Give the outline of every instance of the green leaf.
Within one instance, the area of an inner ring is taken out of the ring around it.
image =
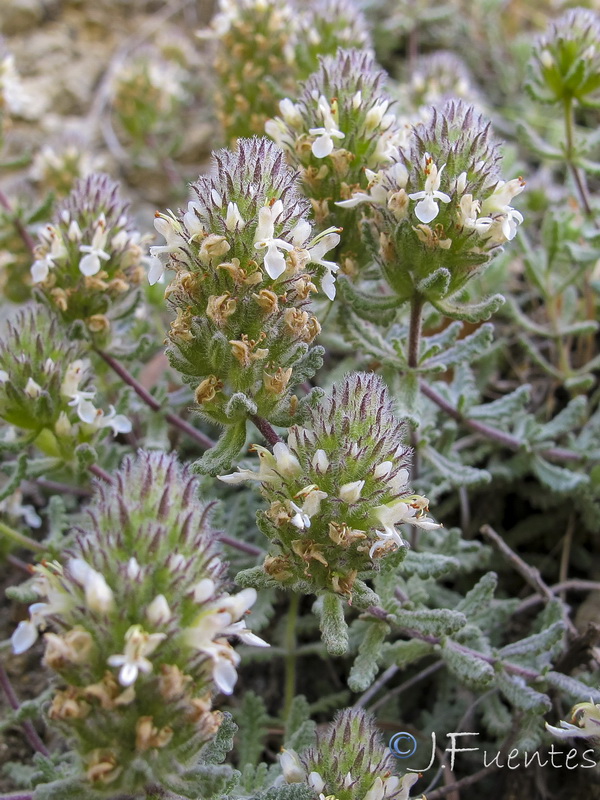
[[[589,477],[584,474],[569,470],[565,468],[548,462],[539,455],[534,454],[530,460],[531,466],[533,472],[540,482],[553,491],[559,493],[567,493],[589,482]]]
[[[400,668],[404,668],[409,665],[420,660],[434,652],[434,645],[428,643],[420,639],[413,639],[409,640],[402,640],[392,643],[385,644],[382,653],[383,662],[389,665],[394,664]]]
[[[565,674],[553,671],[548,671],[544,676],[549,685],[559,690],[577,702],[585,702],[590,700],[594,703],[600,703],[600,690],[589,686],[578,680]]]
[[[496,400],[476,406],[472,406],[469,410],[469,417],[476,419],[489,419],[497,422],[500,418],[505,417],[511,419],[524,412],[531,396],[531,387],[528,385],[522,385],[512,392]]]
[[[359,647],[358,655],[351,669],[348,681],[349,688],[354,692],[363,692],[371,685],[377,674],[382,655],[382,646],[391,628],[384,622],[377,621],[370,624]]]
[[[494,679],[494,670],[491,664],[476,655],[474,651],[464,648],[447,637],[442,644],[441,654],[450,671],[465,685],[471,688],[479,690],[487,687]]]
[[[264,700],[252,691],[247,691],[244,695],[241,707],[236,713],[235,717],[238,728],[236,748],[238,755],[238,767],[242,768],[249,764],[254,765],[258,764],[264,747],[264,743],[268,730],[267,726],[268,716]]]
[[[320,628],[323,640],[327,650],[331,655],[340,656],[345,654],[348,649],[348,627],[345,619],[343,603],[339,596],[329,592],[324,595],[320,598],[320,602],[317,606],[320,617]]]
[[[193,471],[203,474],[217,475],[232,468],[246,442],[246,418],[236,421],[225,429],[214,446],[205,452],[203,456],[193,464]]]
[[[552,708],[552,704],[547,695],[538,692],[530,687],[521,676],[508,674],[505,670],[501,669],[496,672],[496,683],[501,692],[513,706],[523,711],[541,714],[544,714]]]
[[[458,305],[449,300],[431,299],[430,302],[444,315],[452,319],[457,319],[473,323],[488,320],[504,304],[505,298],[499,293],[477,303],[462,305]]]
[[[561,644],[564,633],[564,624],[562,620],[556,622],[539,633],[534,634],[507,645],[498,651],[498,655],[501,659],[512,660],[516,657],[525,656],[531,657],[546,654],[549,658],[556,654],[556,647]]]
[[[200,754],[201,761],[205,764],[220,764],[224,762],[229,752],[233,749],[234,737],[237,730],[237,726],[233,720],[232,715],[228,712],[224,712],[223,718],[216,734],[212,740],[202,747]]]
[[[479,616],[489,610],[493,600],[498,581],[497,573],[491,572],[487,572],[457,605],[455,610],[461,612],[470,620]]]
[[[561,149],[551,145],[541,138],[537,132],[527,124],[523,122],[517,123],[518,140],[523,143],[525,147],[540,157],[552,160],[564,160],[564,154]]]
[[[437,578],[460,567],[460,563],[456,558],[447,556],[437,553],[422,551],[416,552],[410,549],[402,563],[402,573],[408,575],[413,574],[425,579],[429,577],[433,577]]]
[[[401,609],[395,612],[394,616],[397,624],[403,628],[415,631],[423,635],[439,637],[449,635],[459,630],[467,624],[467,619],[462,613],[448,609],[420,609],[412,611]]]

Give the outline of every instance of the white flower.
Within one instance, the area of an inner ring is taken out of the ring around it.
[[[154,285],[159,282],[163,275],[166,268],[157,256],[152,255],[147,258],[147,263],[149,264],[148,277],[148,281],[150,285]]]
[[[214,593],[216,587],[214,581],[209,578],[203,578],[193,588],[193,598],[196,603],[201,604],[209,600]]]
[[[439,191],[440,181],[445,164],[439,170],[428,153],[425,153],[423,166],[426,177],[424,190],[419,192],[409,194],[408,197],[412,200],[419,200],[415,210],[415,214],[419,221],[426,224],[435,219],[439,212],[439,206],[436,200],[446,203],[450,202],[451,198],[446,194]]]
[[[318,449],[313,456],[311,463],[313,468],[316,471],[322,473],[326,472],[330,464],[329,460],[326,453],[323,449]]]
[[[75,581],[83,587],[85,596],[86,605],[93,611],[104,614],[112,610],[114,606],[114,595],[111,589],[108,585],[103,575],[91,567],[83,559],[75,558],[69,561],[68,566],[68,570]]]
[[[327,261],[323,259],[325,253],[334,248],[339,244],[340,238],[337,228],[329,228],[318,236],[309,244],[308,249],[310,263],[314,263],[325,267],[326,272],[321,281],[321,286],[328,299],[333,301],[336,294],[335,279],[333,274],[340,268],[335,262]]]
[[[95,396],[95,391],[81,391],[77,390],[71,394],[72,398],[68,405],[76,408],[79,419],[88,424],[95,424],[97,417],[100,412],[96,408],[91,401]]]
[[[279,442],[274,445],[272,454],[265,448],[254,444],[253,449],[258,453],[260,464],[258,472],[252,470],[238,468],[237,472],[227,475],[217,476],[221,481],[231,484],[237,484],[249,480],[274,484],[280,483],[282,477],[293,477],[299,474],[302,470],[300,463],[284,443]]]
[[[521,177],[507,182],[499,181],[492,193],[482,204],[481,212],[492,218],[492,223],[487,232],[487,237],[491,244],[502,244],[513,239],[516,234],[518,226],[523,222],[523,217],[520,212],[513,208],[509,204],[512,198],[523,191],[525,184]]]
[[[50,270],[54,265],[53,259],[48,254],[42,258],[35,261],[31,267],[30,271],[33,283],[40,283],[46,280]]]
[[[21,621],[11,636],[11,644],[13,653],[17,655],[21,654],[30,648],[35,642],[39,635],[39,628],[45,627],[45,618],[51,611],[50,605],[46,603],[35,603],[29,606],[30,619],[26,621]]]
[[[22,517],[26,523],[33,528],[39,528],[43,522],[32,505],[22,505],[23,496],[21,491],[17,490],[0,502],[0,512],[5,513],[10,516],[15,517]]]
[[[81,260],[79,266],[80,272],[85,276],[92,276],[101,270],[101,261],[106,261],[110,260],[110,254],[104,250],[107,238],[106,222],[103,215],[97,220],[91,245],[80,245],[79,251],[86,254]]]
[[[213,662],[213,679],[218,689],[225,694],[231,694],[237,679],[236,667],[240,658],[224,637],[231,636],[239,636],[246,644],[265,647],[269,645],[246,628],[243,622],[238,621],[254,603],[257,595],[255,589],[244,589],[236,595],[222,597],[203,607],[195,624],[186,630],[186,637],[188,644],[211,658]],[[210,593],[215,590],[213,585]]]
[[[321,775],[317,771],[312,771],[308,776],[308,783],[315,791],[319,793],[323,792],[325,787],[325,783]]]
[[[365,480],[358,480],[360,481],[355,481],[342,485],[339,490],[339,498],[343,501],[350,504],[357,502],[360,497],[363,487],[364,489]]]
[[[105,415],[103,411],[98,410],[95,422],[96,427],[100,428],[111,427],[114,436],[121,433],[130,433],[132,429],[132,422],[124,415],[116,413],[114,406],[110,405],[109,408],[109,413]]]
[[[373,513],[377,522],[383,526],[383,531],[377,529],[376,534],[378,539],[370,548],[369,555],[372,559],[374,553],[379,549],[386,546],[387,542],[392,542],[399,547],[403,546],[405,543],[395,526],[399,524],[412,524],[429,531],[442,526],[421,513],[427,506],[427,499],[419,496],[412,496],[410,504],[402,501],[397,501],[389,505],[381,505],[374,508]]]
[[[152,654],[161,642],[166,638],[166,634],[162,633],[149,634],[139,625],[134,625],[129,628],[125,635],[125,642],[124,653],[109,656],[107,663],[113,667],[121,667],[118,680],[121,685],[125,687],[131,686],[137,679],[140,672],[148,674],[152,671],[153,667],[147,656]]]
[[[289,252],[294,249],[293,245],[281,239],[275,237],[275,224],[278,218],[283,211],[283,204],[281,200],[276,200],[272,206],[266,205],[259,210],[259,219],[254,238],[254,246],[256,250],[267,249],[264,258],[264,266],[269,276],[275,281],[286,269],[285,257],[280,250]]]
[[[245,227],[245,222],[242,217],[236,202],[228,202],[227,215],[225,221],[226,228],[230,231],[241,230]]]
[[[479,233],[486,233],[495,221],[490,217],[477,217],[480,207],[480,203],[472,198],[472,194],[464,194],[461,198],[458,211],[458,219],[460,224],[467,228],[474,230]]]
[[[158,594],[146,609],[146,619],[154,625],[162,625],[169,621],[171,617],[171,611],[168,603],[164,595]]]
[[[577,737],[586,738],[596,738],[600,739],[600,704],[594,704],[592,699],[589,702],[579,703],[571,710],[571,718],[579,724],[572,724],[564,721],[560,721],[560,727],[556,727],[546,723],[547,730],[555,736],[559,738],[565,739]]]
[[[333,118],[331,110],[326,98],[322,94],[318,101],[318,108],[323,120],[323,127],[313,128],[309,129],[309,134],[318,137],[312,144],[312,153],[317,158],[323,158],[331,154],[334,148],[333,138],[341,139],[345,138],[345,134],[338,129],[336,123]]]
[[[9,380],[9,374],[4,370],[0,370],[0,383],[4,383]]]
[[[299,783],[304,782],[306,778],[306,774],[304,769],[296,752],[291,749],[283,749],[279,755],[279,759],[284,779],[288,783]]]
[[[23,391],[32,399],[39,397],[42,391],[41,386],[34,381],[30,376]]]
[[[61,394],[68,397],[73,397],[77,392],[79,384],[88,365],[88,362],[81,359],[77,359],[69,364],[66,370],[61,386]],[[92,398],[95,392],[89,393]]]

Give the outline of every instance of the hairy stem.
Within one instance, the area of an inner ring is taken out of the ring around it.
[[[48,758],[50,754],[30,720],[24,720],[21,724],[24,733],[32,748]],[[15,711],[19,710],[20,704],[7,674],[2,664],[0,664],[0,685],[6,697],[11,708]]]
[[[581,174],[574,161],[574,123],[573,104],[571,96],[564,99],[564,114],[565,136],[566,161],[575,183],[581,205],[586,215],[591,219],[593,214],[585,182]]]
[[[424,303],[423,297],[416,292],[411,301],[407,361],[409,368],[415,368],[418,366],[422,323],[422,314]]]
[[[158,413],[162,413],[167,421],[193,439],[205,450],[212,448],[215,444],[213,440],[197,429],[192,425],[174,413],[163,411],[159,402],[128,372],[126,368],[110,355],[96,348],[98,354],[124,382],[131,387],[142,400],[147,405],[154,411]]]
[[[296,648],[297,644],[296,633],[296,627],[298,618],[299,602],[300,596],[296,591],[291,594],[286,624],[285,637],[285,648],[286,652],[285,661],[284,709],[283,714],[284,723],[288,718],[296,691]]]
[[[38,542],[31,538],[15,530],[3,522],[0,521],[0,535],[2,535],[19,545],[35,552],[44,551],[45,548]]]
[[[250,419],[269,444],[274,445],[283,441],[276,432],[268,421],[256,415],[250,415]]]
[[[479,421],[469,419],[456,409],[431,387],[421,381],[420,386],[421,392],[452,418],[474,431],[503,445],[508,449],[516,451],[524,447],[526,443],[519,438]],[[582,461],[583,455],[559,446],[545,449],[539,451],[540,455],[551,460],[568,461]]]

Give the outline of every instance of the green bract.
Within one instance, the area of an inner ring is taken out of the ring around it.
[[[570,102],[575,99],[583,106],[598,106],[600,98],[600,16],[596,11],[580,8],[568,10],[562,17],[550,24],[548,31],[538,39],[529,66],[530,77],[527,86],[535,98],[544,103]]]

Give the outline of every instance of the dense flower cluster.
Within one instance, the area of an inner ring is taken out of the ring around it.
[[[232,596],[224,591],[224,567],[215,550],[214,537],[209,528],[210,506],[197,499],[197,484],[171,455],[140,452],[137,458],[127,458],[115,476],[114,485],[99,484],[86,521],[61,563],[51,562],[35,568],[34,588],[41,599],[29,608],[30,619],[19,624],[12,637],[13,652],[20,653],[32,645],[41,630],[54,629],[45,633],[45,664],[57,673],[62,685],[55,693],[47,715],[75,744],[88,781],[97,791],[105,787],[113,794],[136,793],[151,780],[168,783],[174,775],[182,775],[197,757],[198,751],[216,732],[223,716],[211,708],[214,691],[233,692],[239,656],[228,641],[235,636],[248,643],[265,647],[265,643],[246,629],[242,618],[257,596],[251,588]]]
[[[131,423],[123,414],[117,414],[112,405],[107,414],[95,406],[95,392],[90,384],[91,378],[90,365],[80,344],[66,339],[60,322],[46,306],[32,304],[19,311],[8,321],[6,332],[0,342],[0,418],[27,433],[46,454],[71,459],[75,445],[93,440],[101,429],[110,428],[114,435],[131,431]]]
[[[102,337],[108,334],[113,316],[123,317],[136,304],[137,294],[134,290],[144,279],[145,242],[127,214],[127,206],[120,197],[118,184],[106,175],[96,173],[78,181],[68,197],[58,206],[53,223],[45,226],[41,231],[31,271],[32,280],[43,292],[50,303],[65,321],[82,320],[91,334]]]
[[[101,163],[100,159],[92,157],[86,149],[84,141],[72,141],[59,148],[49,145],[45,145],[35,154],[30,171],[30,176],[39,186],[44,191],[52,192],[55,197],[60,198],[66,197],[72,190],[77,180],[87,177],[97,170]]]
[[[240,140],[236,151],[222,150],[214,154],[215,174],[201,178],[193,186],[196,197],[181,216],[158,214],[154,227],[166,238],[166,244],[152,248],[155,260],[150,273],[150,282],[157,282],[164,268],[157,256],[167,253],[176,275],[165,293],[177,315],[170,328],[168,355],[172,363],[196,389],[196,399],[206,414],[226,425],[238,414],[257,413],[268,418],[294,410],[295,399],[290,400],[290,391],[306,374],[311,344],[321,327],[310,311],[310,296],[319,286],[331,300],[335,295],[334,272],[338,265],[324,259],[327,252],[338,244],[339,236],[334,228],[313,237],[308,215],[308,203],[298,192],[296,174],[286,165],[283,152],[266,138],[247,140]],[[240,392],[245,398],[240,406]]]
[[[384,91],[385,73],[379,69],[368,52],[356,50],[339,50],[336,55],[321,59],[320,67],[306,82],[297,103],[287,98],[280,103],[281,116],[267,122],[266,131],[286,152],[291,163],[299,169],[305,193],[310,199],[317,222],[322,228],[335,222],[341,225],[344,231],[339,260],[344,270],[351,274],[357,271],[360,249],[355,212],[342,214],[333,204],[336,200],[349,199],[353,192],[366,188],[365,168],[375,170],[391,163],[398,144],[403,141],[404,130],[389,109],[391,101]]]
[[[362,15],[350,0],[322,0],[304,4],[274,0],[220,0],[219,11],[212,23],[213,36],[218,40],[215,67],[221,83],[217,96],[219,116],[228,141],[233,143],[235,139],[263,133],[265,122],[276,113],[278,98],[294,91],[298,82],[305,79],[318,67],[318,56],[333,55],[339,47],[365,47],[369,45],[369,38]]]
[[[158,48],[150,48],[139,52],[119,70],[114,80],[112,105],[121,137],[141,149],[147,149],[149,142],[152,142],[152,149],[181,135],[176,121],[181,108],[189,97],[186,84],[189,80],[186,70],[174,60],[165,58]]]
[[[298,10],[302,12],[297,14],[298,28],[294,62],[298,79],[305,80],[318,66],[320,57],[334,56],[339,48],[349,49],[354,48],[365,51],[371,51],[370,35],[364,18],[356,5],[350,0],[314,0]]]
[[[396,759],[385,745],[372,717],[362,710],[348,709],[338,713],[333,722],[325,731],[319,733],[314,746],[299,754],[292,750],[284,750],[280,756],[280,762],[285,782],[289,784],[306,783],[318,798],[335,798],[339,800],[408,800],[411,787],[417,782],[419,775],[415,773],[406,774],[401,778],[395,774]]]
[[[469,70],[463,61],[452,52],[436,51],[435,53],[418,58],[405,81],[397,84],[391,83],[388,90],[396,102],[397,114],[408,126],[429,120],[432,106],[440,107],[452,99],[462,101],[482,109],[482,101],[474,85]],[[409,134],[407,129],[407,139]]]
[[[365,202],[373,207],[372,223],[378,247],[375,255],[389,284],[402,301],[417,293],[436,305],[460,291],[471,276],[487,263],[501,245],[514,238],[523,216],[509,204],[524,189],[524,182],[521,178],[505,181],[501,179],[498,165],[500,154],[490,134],[490,126],[474,108],[459,101],[450,101],[439,111],[433,108],[430,121],[416,126],[406,147],[397,149],[397,162],[385,170],[367,172],[370,183],[367,191],[356,191],[350,199],[337,204],[350,209]]]
[[[569,103],[576,99],[582,105],[595,105],[600,97],[600,15],[597,11],[580,8],[570,10],[550,25],[548,31],[538,39],[529,65],[530,75],[528,87],[538,101],[549,103],[564,102]]]
[[[269,502],[269,508],[258,517],[261,529],[275,545],[264,562],[264,572],[288,588],[299,586],[316,593],[333,592],[351,599],[354,585],[360,573],[372,570],[382,558],[394,552],[405,553],[406,545],[397,526],[405,523],[427,528],[440,527],[425,515],[428,499],[411,493],[408,484],[409,449],[404,445],[404,427],[394,415],[387,390],[380,378],[372,374],[352,373],[312,410],[306,427],[291,427],[287,444],[277,443],[271,452],[255,445],[260,461],[259,472],[243,469],[219,479],[230,484],[258,480],[263,495]]]
[[[219,11],[212,24],[217,44],[215,67],[221,86],[216,96],[219,117],[228,141],[232,143],[238,138],[263,133],[265,121],[272,113],[277,101],[278,89],[276,81],[281,81],[286,88],[293,86],[293,72],[295,15],[292,6],[278,0],[220,0]]]

